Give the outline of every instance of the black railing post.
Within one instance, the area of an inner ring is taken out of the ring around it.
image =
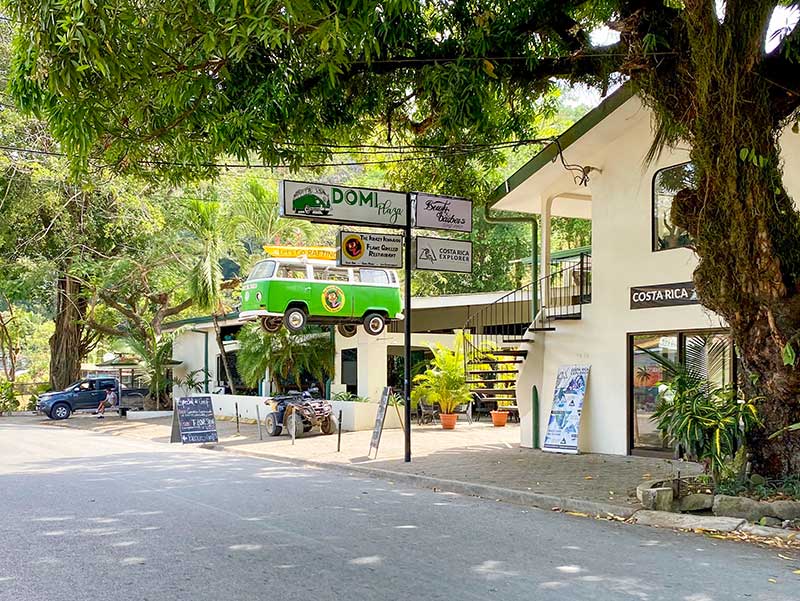
[[[579,287],[579,315],[583,316],[582,315],[582,306],[585,300],[584,293],[584,283],[585,278],[584,261],[584,255],[582,252],[580,255],[580,260]]]

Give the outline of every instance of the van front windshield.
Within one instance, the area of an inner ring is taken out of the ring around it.
[[[248,277],[248,281],[267,279],[273,276],[275,269],[275,261],[263,261],[256,264]]]

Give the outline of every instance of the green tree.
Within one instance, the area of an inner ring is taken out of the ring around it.
[[[438,140],[458,151],[468,145],[534,137],[541,113],[551,108],[555,78],[604,87],[624,75],[655,113],[656,152],[667,144],[688,143],[697,172],[696,184],[679,192],[673,205],[674,221],[691,233],[700,263],[694,277],[701,301],[728,321],[746,367],[762,396],[761,413],[766,427],[749,434],[755,469],[766,475],[800,472],[800,432],[768,440],[768,435],[800,420],[800,371],[781,355],[800,329],[800,244],[800,216],[785,188],[778,139],[800,107],[796,86],[800,61],[800,27],[783,31],[774,52],[765,51],[769,20],[781,0],[718,3],[714,0],[521,0],[495,3],[394,0],[380,2],[201,3],[183,0],[145,8],[130,0],[44,4],[35,0],[4,0],[5,12],[19,22],[12,65],[14,96],[22,106],[45,117],[78,171],[95,155],[122,168],[159,171],[174,177],[209,172],[208,163],[223,155],[297,167],[331,157],[333,144],[349,144],[383,135],[396,142]],[[621,33],[617,42],[599,48],[592,45],[590,32],[604,23]],[[491,153],[482,153],[482,161],[491,164]]]
[[[314,378],[321,390],[325,390],[325,382],[334,374],[333,355],[333,345],[328,332],[313,334],[293,334],[284,329],[274,334],[267,333],[256,324],[247,324],[239,332],[240,349],[237,355],[237,364],[242,377],[247,386],[256,387],[263,378],[268,369],[274,389],[278,392],[283,392],[288,382],[299,390],[302,386],[301,378],[304,372]]]

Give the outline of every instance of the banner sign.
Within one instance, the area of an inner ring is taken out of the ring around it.
[[[426,229],[449,230],[472,232],[472,202],[467,199],[456,197],[449,197],[417,192],[415,206],[415,227]]]
[[[178,434],[180,441],[185,444],[190,443],[205,443],[218,442],[218,438],[211,396],[195,396],[178,398],[174,403],[173,420],[173,434],[170,442],[177,442]]]
[[[590,367],[586,365],[560,366],[557,376],[554,392],[554,397],[542,450],[546,451],[578,454],[578,440],[582,410]]]
[[[665,284],[649,286],[631,287],[630,292],[630,309],[636,309],[671,306],[694,305],[699,303],[695,286],[693,282],[682,282],[684,283]]]
[[[398,235],[389,235],[369,233],[361,233],[343,230],[339,232],[337,260],[337,265],[344,266],[353,266],[376,267],[398,268],[402,267],[403,255],[403,237]]]
[[[280,213],[283,217],[299,218],[321,223],[344,224],[357,224],[375,227],[404,227],[406,223],[406,194],[377,189],[357,188],[306,182],[300,182],[284,180],[279,185]]]
[[[413,254],[415,258],[414,269],[432,271],[472,273],[472,241],[417,236],[415,240],[415,249]]]

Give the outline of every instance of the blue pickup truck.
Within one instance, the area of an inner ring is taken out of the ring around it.
[[[74,412],[78,410],[95,410],[106,396],[108,390],[115,390],[118,405],[111,408],[118,410],[122,416],[128,409],[142,409],[144,398],[146,392],[138,389],[122,389],[119,382],[116,378],[105,376],[95,376],[86,378],[75,383],[60,391],[44,393],[39,396],[37,403],[37,411],[55,420],[67,419]]]

